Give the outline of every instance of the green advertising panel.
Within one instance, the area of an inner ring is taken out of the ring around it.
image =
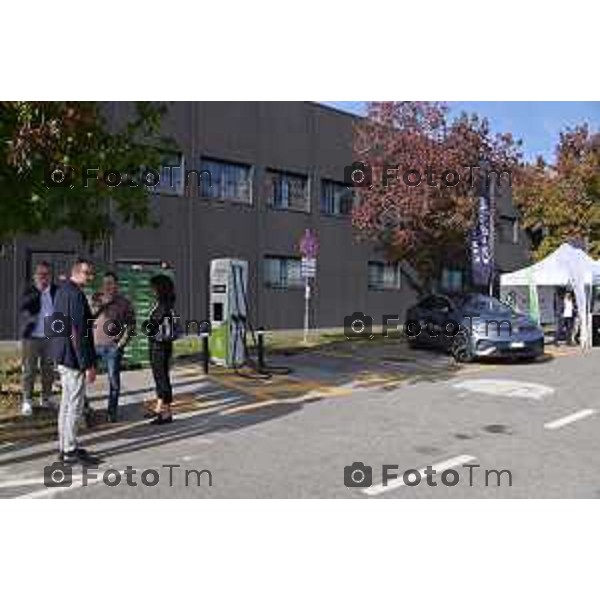
[[[159,274],[164,274],[174,279],[174,270],[164,263],[154,262],[149,263],[139,262],[117,262],[115,270],[118,276],[120,293],[131,302],[135,313],[135,335],[126,346],[124,354],[125,365],[129,368],[136,367],[145,367],[149,365],[148,346],[148,339],[143,333],[143,322],[148,319],[154,300],[154,296],[149,282],[153,276]],[[93,283],[84,289],[89,300],[95,292],[101,290],[103,274],[112,269],[104,268],[98,268]]]
[[[157,274],[164,274],[174,279],[174,270],[161,264],[131,263],[117,263],[117,272],[119,277],[121,293],[128,298],[134,307],[136,323],[136,334],[125,348],[124,358],[128,366],[137,366],[144,367],[149,365],[148,346],[148,339],[143,333],[143,322],[148,319],[154,300],[154,296],[150,286],[150,279]]]

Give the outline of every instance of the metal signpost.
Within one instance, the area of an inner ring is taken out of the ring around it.
[[[316,259],[318,254],[319,248],[318,240],[314,232],[309,229],[306,229],[299,245],[302,256],[301,269],[301,275],[305,282],[305,298],[304,321],[304,344],[308,343],[310,301],[311,293],[311,282],[316,276]]]

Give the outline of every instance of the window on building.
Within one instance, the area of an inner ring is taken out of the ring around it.
[[[457,292],[462,291],[463,287],[464,274],[462,270],[458,269],[454,269],[444,268],[442,272],[441,283],[441,289],[448,292]]]
[[[266,180],[268,196],[268,204],[274,208],[295,210],[308,212],[310,210],[309,195],[308,177],[274,170],[268,170],[266,174]]]
[[[200,165],[200,171],[206,171],[210,173],[210,177],[202,177],[200,183],[200,195],[206,198],[252,204],[252,170],[251,166],[215,160],[202,159]]]
[[[368,289],[379,291],[386,290],[398,290],[401,286],[401,275],[399,263],[390,263],[370,261],[368,265]]]
[[[278,289],[296,289],[304,287],[304,281],[301,274],[301,261],[299,258],[267,256],[264,261],[264,280],[267,287]]]
[[[159,175],[159,182],[153,189],[154,193],[161,194],[176,195],[183,196],[185,184],[185,162],[183,154],[179,153],[165,153],[157,170]]]
[[[354,191],[343,184],[327,180],[322,181],[322,182],[320,210],[322,214],[333,215],[347,215],[351,214],[354,204]]]

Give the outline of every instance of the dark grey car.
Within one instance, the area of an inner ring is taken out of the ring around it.
[[[544,353],[544,334],[541,328],[527,316],[516,312],[508,305],[493,297],[481,294],[467,294],[451,296],[434,294],[426,297],[407,311],[406,329],[410,346],[435,347],[450,351],[458,362],[468,362],[477,358],[507,356],[513,357],[536,358]]]

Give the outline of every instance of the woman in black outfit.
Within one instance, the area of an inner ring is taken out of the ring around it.
[[[172,397],[172,388],[170,378],[170,362],[172,354],[173,342],[165,332],[164,324],[170,319],[172,329],[174,325],[172,318],[174,314],[175,294],[173,281],[167,276],[160,274],[151,278],[150,284],[155,296],[155,302],[148,317],[152,324],[152,333],[159,332],[149,337],[149,353],[152,372],[155,383],[157,398],[154,416],[151,423],[157,425],[169,423],[173,420],[171,409]]]

